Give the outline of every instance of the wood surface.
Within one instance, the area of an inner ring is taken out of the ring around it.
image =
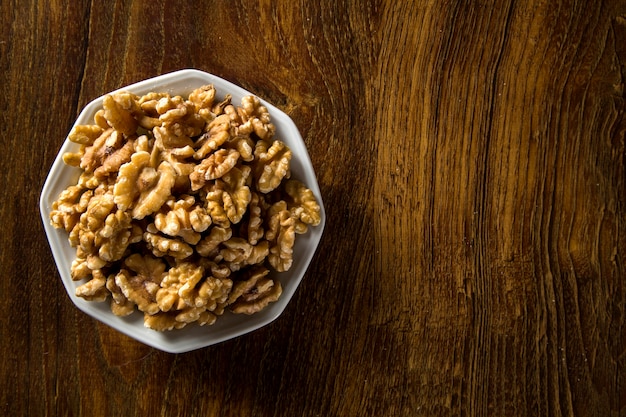
[[[626,2],[622,0],[487,0],[218,2],[166,1],[9,1],[0,2],[0,126],[3,149],[0,178],[3,187],[0,274],[0,411],[16,416],[626,416],[626,172],[624,78],[626,74]],[[48,170],[80,109],[95,97],[133,82],[183,68],[198,68],[235,82],[288,113],[302,132],[319,181],[328,217],[324,236],[307,274],[283,316],[250,335],[178,356],[155,350],[122,335],[80,312],[70,301],[59,278],[39,217],[38,200]]]

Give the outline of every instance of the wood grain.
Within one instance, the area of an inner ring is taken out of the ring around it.
[[[621,0],[517,1],[464,1],[178,2],[133,0],[110,2],[7,1],[0,3],[0,123],[4,148],[0,181],[3,185],[0,299],[0,409],[5,415],[164,416],[380,416],[626,416],[626,261],[624,77],[626,73],[626,2]],[[211,347],[180,355],[166,354],[138,343],[77,311],[65,293],[46,242],[38,211],[38,197],[50,165],[81,107],[101,94],[148,77],[187,67],[203,69],[243,86],[289,113],[302,133],[318,177],[327,212],[327,227],[317,254],[289,307],[276,322],[251,334]]]

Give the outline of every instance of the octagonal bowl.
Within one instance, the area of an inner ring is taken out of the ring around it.
[[[286,143],[292,150],[291,177],[301,180],[314,193],[321,208],[321,221],[318,226],[310,227],[307,233],[296,237],[292,267],[285,273],[270,272],[281,282],[283,292],[279,300],[269,305],[262,311],[251,315],[234,314],[227,311],[211,326],[199,326],[192,323],[181,329],[164,332],[160,332],[144,327],[143,314],[137,311],[126,317],[115,316],[111,311],[108,301],[102,302],[87,301],[75,295],[76,288],[85,281],[72,281],[70,274],[71,263],[76,258],[76,250],[70,246],[67,233],[63,230],[54,228],[49,221],[52,204],[66,187],[75,183],[81,170],[63,164],[62,155],[66,152],[76,150],[78,146],[66,139],[52,165],[42,190],[40,200],[40,211],[46,235],[63,284],[72,302],[83,312],[120,332],[145,344],[166,352],[181,353],[209,346],[249,333],[270,323],[280,316],[295,293],[313,257],[322,235],[325,222],[325,214],[322,198],[310,158],[302,138],[296,126],[289,116],[261,98],[259,98],[266,107],[276,128],[276,137]],[[243,97],[252,94],[244,89],[212,74],[193,69],[185,69],[148,79],[122,88],[115,91],[128,91],[141,96],[149,92],[165,92],[186,97],[192,90],[207,84],[214,84],[217,93],[216,100],[222,99],[225,94],[232,94],[232,103],[238,105]],[[102,106],[104,95],[87,104],[73,125],[92,124],[94,115]]]

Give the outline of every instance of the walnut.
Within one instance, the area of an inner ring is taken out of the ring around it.
[[[258,190],[263,193],[269,193],[278,187],[281,183],[283,179],[289,177],[289,167],[292,154],[290,149],[281,141],[275,140],[270,147],[269,143],[263,140],[259,140],[256,145],[255,152],[255,171],[256,185]]]
[[[131,223],[132,219],[129,212],[117,211],[108,215],[102,228],[97,235],[102,239],[98,242],[99,246],[98,254],[99,258],[105,261],[110,262],[116,261],[122,258],[128,247],[131,243],[135,243],[139,240],[137,231]]]
[[[150,154],[144,151],[140,151],[133,154],[130,161],[120,166],[119,171],[114,188],[114,200],[119,210],[127,210],[132,207],[135,199],[139,196],[140,192],[149,187],[153,186],[156,175],[154,169],[149,166],[150,160]],[[142,175],[147,167],[155,175],[150,175],[149,180],[146,175]]]
[[[255,246],[264,235],[263,216],[263,210],[259,195],[255,192],[252,192],[250,202],[248,206],[248,217],[243,234],[247,237],[248,242]]]
[[[180,322],[176,321],[176,316],[168,313],[156,313],[158,314],[144,316],[144,323],[145,327],[158,331],[170,331],[176,329],[180,329],[186,326],[187,322]]]
[[[115,276],[115,283],[119,288],[126,299],[137,305],[138,309],[148,314],[155,314],[160,310],[156,301],[156,294],[164,277],[166,265],[158,259],[147,256],[142,256],[138,254],[133,254],[124,260],[124,267]]]
[[[282,287],[279,281],[267,277],[269,270],[261,266],[251,268],[246,275],[245,280],[235,283],[229,297],[229,308],[233,313],[240,314],[253,314],[263,309],[271,302],[277,301],[282,293]]]
[[[165,124],[171,124],[185,121],[194,116],[195,108],[194,104],[186,100],[180,96],[175,96],[171,98],[158,100],[157,110],[160,114],[159,119]]]
[[[51,224],[57,228],[63,228],[66,232],[70,232],[78,222],[82,213],[86,211],[89,202],[93,194],[93,191],[78,185],[66,188],[53,203],[50,215]]]
[[[232,280],[210,276],[205,279],[198,291],[198,292],[202,305],[196,302],[196,307],[204,307],[215,314],[222,315],[227,304],[230,292],[233,284]]]
[[[200,307],[206,304],[199,296],[199,292],[197,287],[204,274],[204,269],[189,262],[184,262],[175,267],[170,269],[161,282],[161,287],[156,294],[156,299],[160,309],[164,312],[170,311],[171,309],[180,310],[188,306]]]
[[[127,270],[123,269],[115,275],[115,282],[127,300],[137,306],[138,309],[149,314],[156,314],[159,310],[158,304],[155,301],[155,295],[158,288],[157,284],[140,275],[133,275]]]
[[[94,170],[94,176],[99,179],[102,180],[107,177],[112,173],[117,174],[118,171],[122,164],[129,162],[133,153],[135,148],[133,139],[131,138],[124,143],[119,149],[109,148],[105,148],[105,155],[99,167]]]
[[[210,216],[204,208],[199,205],[195,204],[195,197],[188,195],[183,195],[181,199],[176,201],[171,199],[163,206],[167,209],[155,215],[154,220],[155,227],[161,232],[167,235],[175,237],[182,237],[188,243],[193,245],[197,244],[201,237],[200,233],[204,231],[211,225],[212,221]]]
[[[247,185],[251,170],[249,166],[244,165],[239,168],[235,167],[230,170],[215,182],[215,188],[223,190],[222,197],[223,206],[229,220],[235,224],[240,222],[245,213],[251,198],[251,192],[249,186]]]
[[[66,152],[62,155],[62,159],[65,164],[69,166],[76,167],[80,167],[80,164],[84,155],[85,147],[86,146],[81,146],[78,152]]]
[[[80,262],[72,264],[72,275],[76,280],[86,276],[85,266],[92,270],[104,267],[107,263],[121,259],[130,244],[137,241],[137,233],[132,224],[129,213],[117,210],[114,205],[111,192],[100,192],[94,194],[89,200],[85,211],[81,214],[79,222],[75,224],[70,233],[70,242],[77,250],[78,259],[83,259],[87,264]]]
[[[105,301],[108,297],[109,293],[105,286],[106,282],[106,278],[103,273],[99,270],[94,270],[92,273],[92,279],[85,283],[77,287],[75,291],[75,295],[89,301]]]
[[[233,149],[239,152],[240,157],[241,161],[250,162],[254,160],[254,151],[255,143],[250,137],[238,135],[231,138],[222,145],[228,149]]]
[[[158,126],[152,129],[155,139],[155,146],[160,150],[165,150],[173,148],[181,148],[194,145],[194,143],[190,136],[181,131],[173,131],[172,126]]]
[[[87,172],[92,172],[101,165],[104,159],[122,145],[123,137],[118,132],[111,128],[102,132],[102,134],[94,140],[92,144],[88,146],[84,149],[84,153],[81,159],[80,167]]]
[[[212,152],[219,148],[223,144],[231,137],[231,121],[228,115],[224,114],[219,116],[214,119],[207,125],[205,133],[200,137],[196,143],[199,147],[194,156],[197,159],[203,159]]]
[[[161,331],[169,331],[175,329],[180,329],[193,322],[200,326],[213,324],[216,320],[216,316],[210,312],[204,309],[193,308],[189,308],[179,312],[163,312],[152,315],[144,315],[144,325],[152,330]]]
[[[134,142],[135,148],[135,152],[147,152],[149,153],[153,146],[154,140],[147,136],[148,135],[142,134],[144,135],[138,136]]]
[[[224,207],[224,196],[225,192],[222,190],[208,192],[205,198],[205,207],[207,212],[210,216],[213,224],[225,228],[230,228],[230,222],[228,216]]]
[[[105,111],[104,109],[100,109],[95,113],[94,117],[94,121],[96,125],[105,130],[110,128],[111,127],[105,117]]]
[[[220,306],[223,307],[228,299],[228,295],[232,286],[232,281],[225,279],[224,280],[211,277],[204,277],[204,268],[193,263],[185,262],[171,269],[161,282],[161,287],[157,292],[157,301],[162,311],[167,312],[171,310],[183,310],[188,307],[203,308],[210,311],[215,311]]]
[[[210,272],[210,275],[215,278],[220,279],[228,278],[232,272],[228,265],[223,262],[216,262],[214,258],[204,257],[206,256],[201,256],[197,259],[198,265],[203,267],[206,271]]]
[[[224,228],[225,227],[215,226],[210,229],[210,233],[203,238],[196,246],[196,250],[201,256],[208,257],[216,250],[221,243],[226,241],[232,237],[232,229],[228,227]]]
[[[189,146],[185,146],[180,148],[171,148],[162,150],[158,153],[160,161],[166,161],[174,168],[175,174],[175,182],[172,190],[172,194],[179,194],[191,191],[190,175],[193,171],[196,165],[195,162],[189,161],[189,158],[193,156],[194,152],[193,148]]]
[[[208,229],[208,228],[212,223],[212,219],[208,212],[203,207],[199,205],[195,205],[192,209],[188,211],[189,221],[193,230],[199,233],[201,233]]]
[[[77,181],[77,185],[83,188],[89,189],[93,190],[101,187],[105,183],[94,176],[93,172],[84,171],[79,177]]]
[[[100,240],[97,234],[103,227],[108,216],[111,214],[115,207],[111,193],[96,190],[89,201],[85,212],[81,214],[79,223],[72,230],[71,236],[75,237],[69,241],[73,246],[80,246],[83,251],[87,253],[94,253],[98,248],[98,243],[96,239]]]
[[[127,316],[131,314],[135,311],[135,303],[126,298],[126,297],[116,282],[116,275],[111,275],[107,278],[105,286],[111,295],[112,298],[110,304],[111,311],[117,316]]]
[[[220,250],[220,254],[222,258],[226,261],[230,263],[242,263],[246,261],[249,257],[252,251],[252,245],[248,243],[245,239],[237,237],[232,237],[232,238],[222,243],[223,249]]]
[[[72,280],[77,281],[87,278],[92,275],[93,269],[90,268],[87,259],[82,257],[78,257],[72,261],[71,268],[70,272]]]
[[[291,198],[288,202],[289,209],[296,222],[295,227],[296,233],[303,234],[308,230],[308,225],[317,226],[321,220],[321,209],[312,191],[306,187],[302,182],[294,179],[290,179],[285,184],[285,190],[287,194]]]
[[[231,104],[232,99],[232,95],[228,94],[226,94],[224,98],[221,102],[214,104],[214,105],[211,110],[214,115],[217,116],[224,114],[224,108],[225,108]]]
[[[216,316],[203,307],[189,307],[180,311],[175,317],[176,322],[185,324],[191,323],[195,323],[200,326],[208,324],[213,324],[216,320]]]
[[[266,233],[266,238],[274,243],[270,248],[270,252],[268,259],[271,266],[279,272],[283,272],[289,270],[293,261],[293,248],[295,241],[295,220],[287,209],[284,201],[275,204],[270,208],[269,213],[270,218],[268,231]]]
[[[243,123],[243,121],[237,108],[233,105],[229,103],[229,104],[224,107],[223,110],[223,115],[227,116],[230,121],[231,121],[231,125],[237,127]]]
[[[165,99],[170,100],[172,95],[166,92],[151,92],[138,98],[137,103],[145,115],[150,117],[154,117],[158,118],[161,113],[157,110],[157,106],[161,99]]]
[[[251,195],[250,188],[247,184],[250,173],[250,167],[245,165],[240,168],[232,168],[220,178],[215,181],[206,196],[206,207],[212,218],[214,223],[224,227],[228,226],[229,222],[238,223],[242,218],[250,201]]]
[[[288,209],[287,204],[283,199],[267,207],[267,212],[266,216],[268,228],[265,232],[265,238],[270,241],[276,241],[281,227],[280,223],[282,219],[286,219],[290,217],[290,213]]]
[[[86,260],[87,266],[91,271],[96,270],[104,268],[107,264],[107,261],[98,256],[97,254],[91,253],[92,254],[87,254]],[[80,250],[80,247],[77,252],[77,254]]]
[[[195,106],[192,102],[185,100],[180,96],[176,96],[171,98],[163,98],[158,101],[156,109],[160,115],[159,120],[166,129],[172,134],[179,137],[193,137],[201,134],[206,122],[200,115],[195,112]]]
[[[256,245],[251,245],[243,239],[239,238],[233,238],[223,243],[223,249],[220,250],[219,255],[232,271],[238,271],[246,266],[253,265],[262,264],[270,252],[269,249],[269,241],[263,241]]]
[[[205,85],[194,90],[190,93],[189,97],[189,101],[194,104],[196,112],[205,118],[210,117],[210,113],[215,97],[216,91],[213,85]]]
[[[204,278],[204,269],[200,266],[187,262],[170,269],[161,282],[161,287],[157,292],[156,298],[160,308],[161,312],[152,317],[146,316],[144,322],[148,327],[163,330],[169,330],[182,327],[188,323],[195,322],[200,325],[211,324],[215,321],[217,315],[221,315],[226,304],[232,285],[232,281],[219,279],[211,277]]]
[[[254,133],[259,138],[263,140],[270,140],[273,136],[275,131],[275,127],[270,121],[270,116],[266,107],[262,105],[257,97],[251,96],[243,97],[241,104],[243,105],[238,110],[239,115],[243,123],[238,128],[238,134],[247,134]]]
[[[136,99],[136,104],[139,109],[134,116],[138,123],[143,129],[150,130],[157,126],[160,126],[162,123],[159,119],[160,114],[156,110],[157,101],[164,97],[170,97],[169,93],[149,93]]]
[[[92,145],[97,138],[101,136],[105,129],[97,125],[78,125],[73,127],[68,136],[68,139],[72,142],[82,145],[88,146]]]
[[[115,97],[111,95],[106,95],[103,100],[104,116],[109,126],[126,135],[132,134],[136,132],[138,125],[138,121],[134,118],[133,113],[136,102],[126,93],[118,93]]]
[[[158,167],[156,184],[142,191],[137,202],[132,211],[133,218],[138,219],[142,219],[148,215],[158,211],[168,198],[175,183],[175,171],[171,164],[164,161]]]
[[[158,119],[160,118],[152,117],[148,116],[144,114],[145,115],[140,115],[136,117],[137,120],[140,127],[149,131],[151,131],[156,127],[161,126],[162,122]]]
[[[201,161],[189,176],[191,183],[191,187],[193,191],[199,190],[201,188],[205,185],[207,181],[220,178],[228,172],[236,165],[240,155],[238,151],[233,149],[220,149]]]
[[[177,259],[183,259],[192,255],[194,251],[190,245],[181,240],[174,238],[168,238],[157,233],[156,226],[153,224],[148,225],[147,230],[143,235],[143,239],[146,243],[149,250],[151,250],[154,255],[158,257],[170,256]]]

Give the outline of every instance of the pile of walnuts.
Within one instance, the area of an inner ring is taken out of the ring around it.
[[[105,96],[102,109],[94,115],[94,124],[75,126],[67,138],[80,146],[79,152],[63,154],[64,163],[82,169],[77,183],[64,190],[52,205],[51,224],[68,232],[70,245],[77,250],[71,269],[72,280],[85,280],[76,290],[77,295],[87,300],[102,301],[109,299],[113,314],[124,316],[138,310],[144,313],[144,325],[155,330],[179,329],[189,323],[212,324],[227,308],[235,313],[254,314],[279,298],[282,292],[281,283],[269,275],[270,268],[282,273],[291,267],[295,236],[320,223],[320,207],[310,189],[296,179],[290,179],[291,149],[275,137],[275,129],[267,109],[253,95],[243,98],[240,106],[234,106],[229,95],[217,103],[215,88],[210,84],[195,90],[186,98],[165,93],[151,93],[141,96],[123,92]]]

